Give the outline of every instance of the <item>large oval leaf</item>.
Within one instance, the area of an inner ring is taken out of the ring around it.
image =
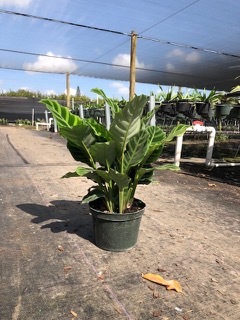
[[[116,157],[116,148],[115,144],[117,144],[113,141],[108,142],[98,143],[93,144],[90,148],[90,152],[95,162],[97,162],[102,165],[107,167],[111,166],[114,161]]]
[[[65,107],[60,105],[56,100],[46,99],[42,99],[40,102],[46,105],[46,108],[51,111],[51,112],[53,116],[56,120],[57,121],[57,125],[61,128],[62,127],[71,127],[76,125],[82,123],[82,119],[78,116],[71,113],[68,108]]]
[[[128,142],[132,137],[138,133],[141,127],[141,119],[144,107],[145,107],[147,100],[146,96],[142,95],[141,96],[137,96],[133,99],[127,103],[127,104],[121,111],[116,114],[114,119],[110,127],[110,131],[112,139],[117,142],[120,154],[122,154],[124,151]]]

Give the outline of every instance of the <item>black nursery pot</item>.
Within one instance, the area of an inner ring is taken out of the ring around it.
[[[111,251],[126,251],[132,249],[136,245],[138,237],[139,230],[141,219],[145,209],[145,203],[140,200],[136,199],[134,200],[138,203],[139,210],[135,212],[127,213],[119,214],[121,213],[112,213],[112,214],[103,212],[97,209],[99,199],[89,203],[90,212],[92,215],[93,221],[93,225],[95,244],[100,248],[104,250]]]
[[[208,117],[210,114],[210,103],[206,102],[196,102],[196,110],[198,114],[204,118]]]

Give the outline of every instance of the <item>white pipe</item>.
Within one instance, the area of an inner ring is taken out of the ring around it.
[[[215,167],[229,167],[240,166],[240,165],[239,161],[238,163],[226,163],[228,162],[222,163],[214,163],[212,160],[208,165],[208,166]]]
[[[111,124],[111,112],[110,107],[106,102],[105,104],[105,114],[106,128],[109,129]]]
[[[213,150],[215,139],[216,131],[214,127],[206,127],[204,128],[209,128],[210,134],[208,142],[207,152],[206,156],[205,163],[207,166],[211,163],[212,159]]]
[[[35,114],[34,116],[35,111],[33,107],[32,112],[32,127],[34,124],[34,120]]]
[[[186,131],[197,132],[210,132],[210,134],[208,144],[206,157],[205,162],[206,165],[210,165],[212,159],[213,149],[215,139],[216,131],[214,127],[209,127],[197,125],[196,125],[187,129]],[[181,154],[182,151],[183,135],[179,136],[178,136],[176,141],[175,152],[174,164],[177,166],[181,165],[180,164]]]
[[[45,122],[48,123],[49,122],[48,117],[48,112],[49,111],[45,110]]]
[[[180,163],[182,148],[183,139],[183,135],[179,136],[178,135],[176,142],[175,151],[174,164],[179,167]]]
[[[155,97],[154,95],[150,95],[149,110],[150,111],[154,109],[155,107]],[[155,126],[156,124],[156,117],[154,113],[154,116],[151,118],[150,123],[151,126]]]
[[[57,123],[56,119],[54,118],[53,117],[54,125],[54,131],[55,133],[58,132]]]
[[[81,105],[83,104],[79,105],[79,114],[80,118],[82,118],[83,120],[84,116],[83,105]]]

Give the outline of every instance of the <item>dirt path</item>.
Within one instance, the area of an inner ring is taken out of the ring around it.
[[[236,320],[240,318],[239,286],[240,270],[239,243],[240,186],[220,182],[200,172],[193,174],[186,170],[179,173],[167,171],[156,173],[156,181],[148,186],[139,186],[138,197],[147,203],[147,209],[143,217],[137,246],[131,252],[113,253],[100,250],[93,243],[92,225],[87,206],[81,205],[81,199],[92,182],[82,179],[59,179],[64,174],[77,166],[66,150],[63,140],[57,135],[49,132],[38,132],[18,128],[0,127],[1,146],[0,151],[0,203],[1,207],[0,228],[1,279],[0,294],[0,319],[5,320],[50,320],[80,319],[85,320],[120,319],[143,320],[155,319],[168,320]],[[168,290],[163,287],[142,279],[141,273],[157,273],[168,279],[177,279],[183,287],[183,294]],[[70,313],[71,310],[77,313],[77,318]]]

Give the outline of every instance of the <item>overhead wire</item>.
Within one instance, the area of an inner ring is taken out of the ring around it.
[[[129,35],[131,34],[127,33],[109,29],[96,27],[72,22],[61,20],[50,18],[34,15],[28,14],[12,11],[1,9],[0,8],[0,12],[3,13],[7,14],[20,16],[28,18],[30,18],[47,21],[50,22],[63,24],[72,26],[77,27],[86,28],[91,29],[97,31],[102,31],[116,34],[121,35]]]
[[[195,1],[188,5],[178,10],[161,20],[149,27],[139,33],[140,34],[141,34],[149,30],[163,22],[167,21],[168,20],[179,13],[185,10],[191,6],[197,3],[198,1],[199,3],[199,0],[195,0]]]

